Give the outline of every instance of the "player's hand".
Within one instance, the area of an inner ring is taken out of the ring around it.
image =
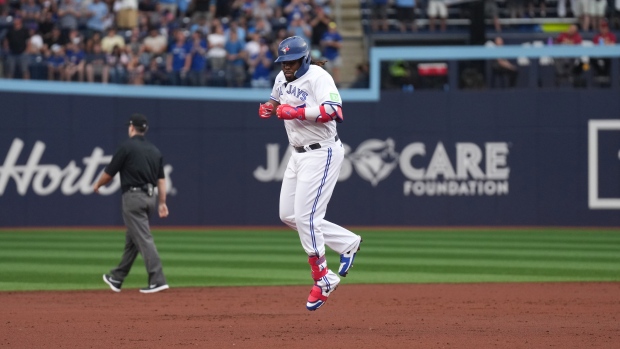
[[[95,184],[93,187],[93,189],[94,193],[100,194],[99,193],[99,188],[98,184]]]
[[[276,113],[278,118],[286,120],[294,119],[305,120],[305,108],[297,108],[287,104],[283,104],[277,107]]]
[[[272,114],[274,105],[270,103],[266,103],[264,104],[260,104],[259,109],[259,117],[264,119],[269,118]]]
[[[164,218],[168,216],[169,212],[166,204],[164,203],[158,205],[158,210],[159,216],[160,218]]]

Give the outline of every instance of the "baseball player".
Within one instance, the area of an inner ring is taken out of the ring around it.
[[[287,166],[281,187],[279,210],[280,219],[287,225],[298,232],[303,249],[307,253],[314,285],[308,297],[306,307],[312,311],[321,307],[340,282],[338,275],[328,268],[325,256],[325,245],[340,254],[340,266],[338,272],[340,276],[346,276],[352,266],[362,238],[346,229],[324,219],[326,209],[336,184],[344,157],[344,149],[336,132],[336,124],[343,121],[342,107],[339,93],[331,76],[321,66],[326,62],[316,62],[311,60],[308,45],[301,37],[294,36],[284,39],[278,46],[279,57],[274,62],[282,62],[282,71],[277,75],[270,99],[259,107],[259,117],[267,119],[275,112],[279,120],[283,120],[288,136],[289,142],[294,149]]]

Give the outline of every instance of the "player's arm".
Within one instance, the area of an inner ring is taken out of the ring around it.
[[[270,99],[270,100],[264,103],[259,105],[259,117],[264,118],[264,119],[268,118],[272,115],[274,115],[276,110],[280,104],[276,101],[272,99]]]
[[[330,103],[324,103],[317,107],[301,108],[303,107],[294,107],[290,105],[284,104],[277,107],[276,111],[278,118],[286,120],[295,119],[306,120],[323,123],[331,121],[335,121],[339,123],[343,122],[343,115],[341,105]]]

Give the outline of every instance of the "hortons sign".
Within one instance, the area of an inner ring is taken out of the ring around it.
[[[50,195],[59,190],[65,196],[77,194],[87,195],[93,193],[92,186],[103,171],[103,167],[111,161],[113,155],[105,155],[103,149],[99,147],[95,147],[89,156],[83,158],[81,162],[83,167],[79,166],[77,161],[73,160],[69,161],[64,168],[55,164],[40,164],[47,145],[41,141],[36,141],[25,163],[21,165],[17,164],[24,147],[23,139],[15,138],[12,143],[2,165],[0,167],[0,196],[3,196],[11,180],[15,183],[17,193],[21,196],[25,196],[31,186],[35,195],[42,196]],[[99,190],[102,195],[111,195],[120,189],[120,178],[117,174],[111,183]],[[167,183],[167,192],[172,193],[176,192],[169,177],[173,169],[171,165],[165,165],[164,170]]]
[[[374,187],[387,178],[397,167],[405,178],[403,185],[403,196],[496,196],[509,194],[509,181],[510,169],[508,165],[509,146],[508,142],[486,142],[482,144],[467,142],[455,142],[448,150],[442,141],[428,145],[422,142],[416,142],[405,145],[399,153],[396,149],[396,142],[389,137],[385,140],[371,139],[363,141],[353,152],[351,147],[345,144],[346,154],[338,181],[347,181],[355,170],[359,177],[367,181]],[[266,144],[267,156],[266,166],[260,166],[253,172],[255,179],[262,182],[281,181],[291,152],[290,146],[280,159],[280,144]]]

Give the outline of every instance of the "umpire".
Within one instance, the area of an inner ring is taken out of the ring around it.
[[[103,275],[103,280],[114,292],[120,292],[122,284],[129,272],[138,254],[142,255],[148,273],[149,283],[147,287],[139,290],[143,293],[155,293],[169,288],[163,273],[161,261],[149,227],[149,217],[155,211],[156,202],[154,186],[157,187],[158,201],[157,210],[161,218],[167,217],[169,212],[166,203],[166,187],[162,156],[159,150],[144,137],[148,127],[147,118],[141,114],[132,114],[128,123],[128,133],[130,138],[121,145],[93,188],[97,194],[100,187],[109,183],[117,173],[120,173],[122,196],[122,203],[123,219],[127,228],[125,248],[120,264],[109,273]]]

